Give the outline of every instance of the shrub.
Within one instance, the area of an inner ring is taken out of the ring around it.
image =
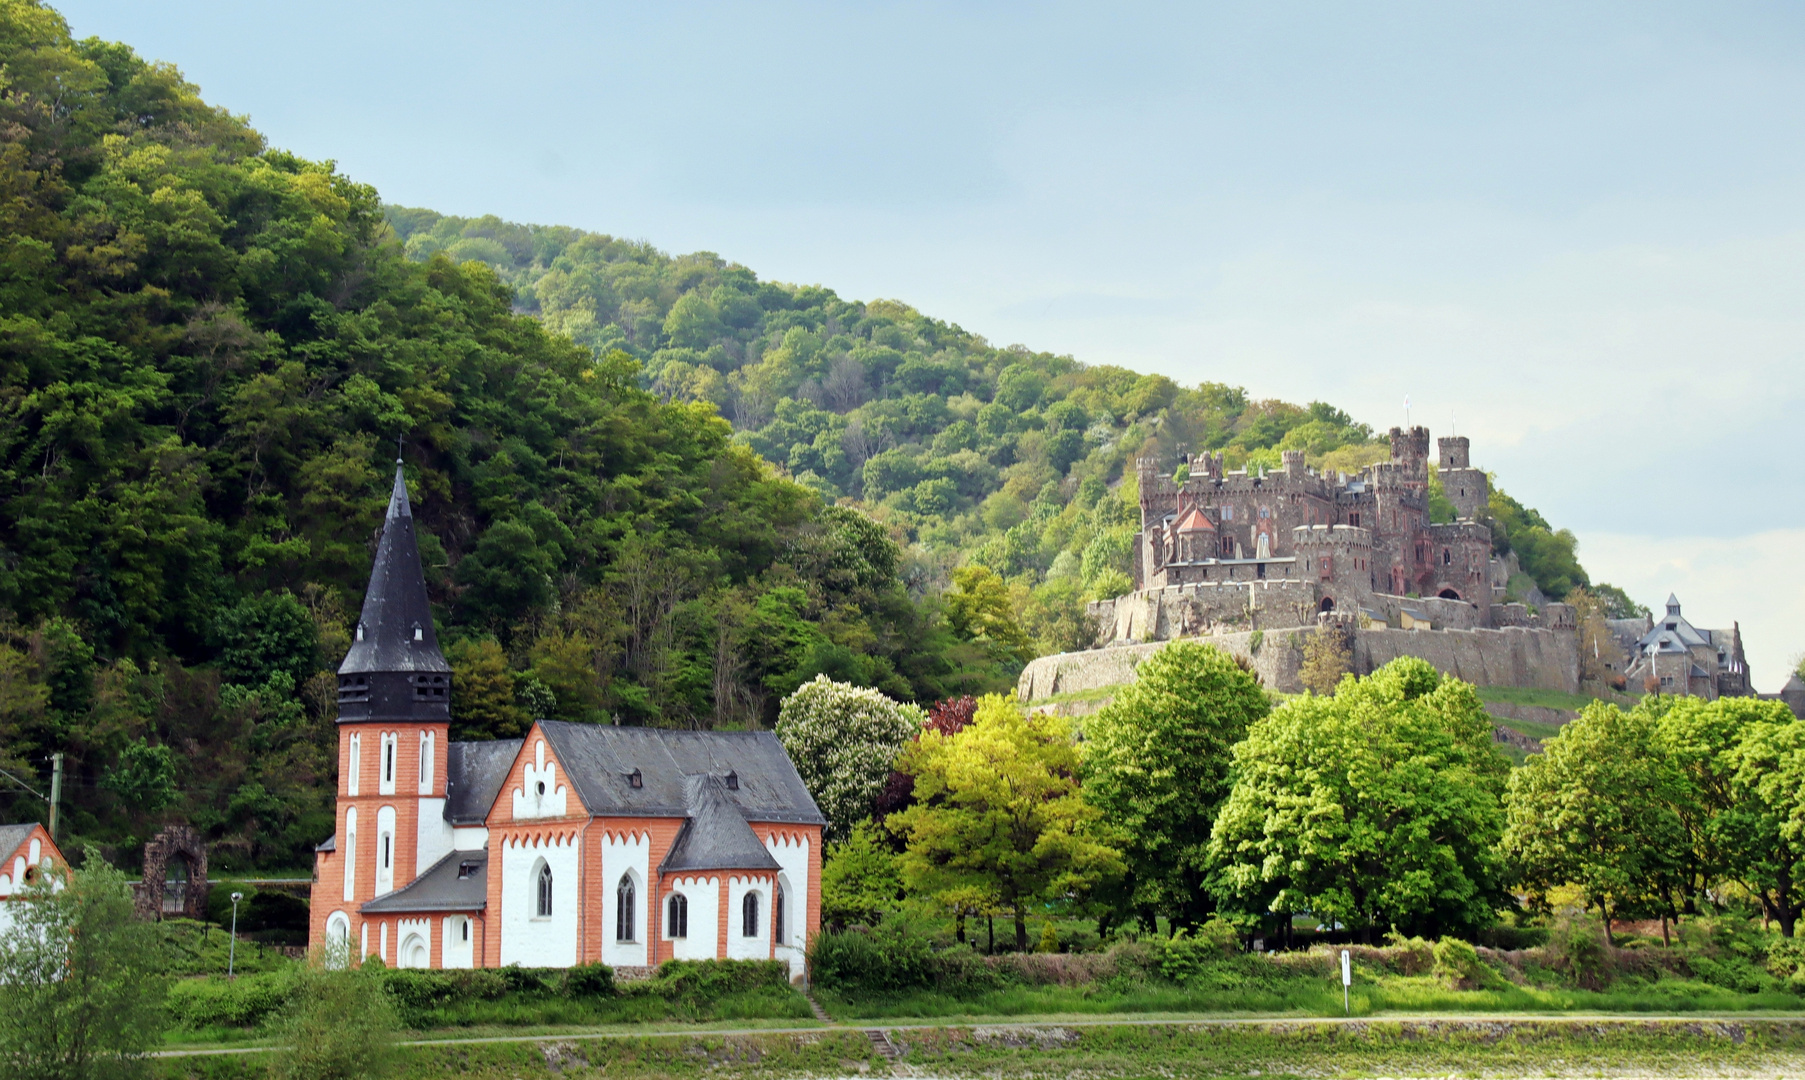
[[[565,994],[574,997],[598,997],[615,995],[616,990],[612,968],[602,963],[591,963],[574,966],[566,971],[563,978],[562,989]]]
[[[930,943],[900,920],[890,920],[875,930],[823,931],[810,941],[808,953],[810,970],[823,988],[846,994],[867,995],[890,993],[928,987],[933,983]]]
[[[1238,933],[1232,925],[1218,917],[1206,923],[1194,933],[1181,930],[1155,946],[1158,971],[1167,980],[1178,983],[1193,982],[1214,964],[1235,953],[1238,943]]]
[[[172,1025],[183,1029],[198,1030],[210,1027],[254,1027],[282,1011],[288,1004],[297,987],[297,972],[292,968],[283,971],[239,976],[234,982],[221,976],[172,982],[165,1006]]]
[[[763,989],[789,989],[787,965],[780,961],[768,960],[743,961],[729,960],[672,960],[662,964],[652,979],[633,985],[634,992],[654,995],[670,1002],[701,1008],[728,995]]]
[[[562,978],[562,972],[556,969],[522,968],[516,963],[498,969],[508,991],[514,993],[543,993],[554,990]]]
[[[1596,919],[1583,915],[1576,916],[1568,915],[1559,919],[1549,932],[1548,942],[1543,951],[1547,966],[1567,974],[1574,984],[1586,989],[1601,990],[1610,978],[1610,965],[1601,926]]]
[[[1477,989],[1491,981],[1492,974],[1481,961],[1473,945],[1460,939],[1444,936],[1433,945],[1432,952],[1434,961],[1433,974],[1446,982],[1450,989]]]

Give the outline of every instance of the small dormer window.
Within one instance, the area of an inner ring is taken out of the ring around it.
[[[725,781],[726,787],[730,790],[738,790],[739,786],[739,779],[736,772],[731,770],[726,774]]]
[[[641,771],[636,768],[628,776],[628,781],[631,788],[638,789],[643,788],[643,780]]]
[[[363,623],[359,622],[356,626],[355,631],[355,639],[360,642],[364,640],[365,634],[365,628]]]
[[[418,642],[423,641],[423,629],[421,625],[417,623],[413,625],[413,641]]]
[[[459,879],[467,879],[473,876],[477,869],[479,864],[473,861],[461,861],[458,868],[457,875]]]

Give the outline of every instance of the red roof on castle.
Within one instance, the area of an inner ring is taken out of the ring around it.
[[[1175,527],[1175,532],[1215,531],[1214,527],[1203,513],[1198,508],[1192,508],[1178,523]]]

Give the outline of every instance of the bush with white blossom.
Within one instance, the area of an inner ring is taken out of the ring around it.
[[[782,704],[775,731],[827,821],[826,837],[831,840],[848,836],[854,824],[869,816],[903,746],[919,733],[927,715],[917,706],[896,702],[879,691],[836,682],[821,674],[791,694]]]

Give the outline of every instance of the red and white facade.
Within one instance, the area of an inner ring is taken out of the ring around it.
[[[452,744],[449,737],[449,674],[434,635],[400,470],[351,653],[341,668],[336,835],[317,850],[310,943],[342,941],[357,955],[400,967],[564,967],[599,961],[617,967],[653,966],[671,959],[779,959],[799,978],[806,944],[820,926],[821,816],[774,735],[764,732],[703,732],[539,722],[520,740]]]

